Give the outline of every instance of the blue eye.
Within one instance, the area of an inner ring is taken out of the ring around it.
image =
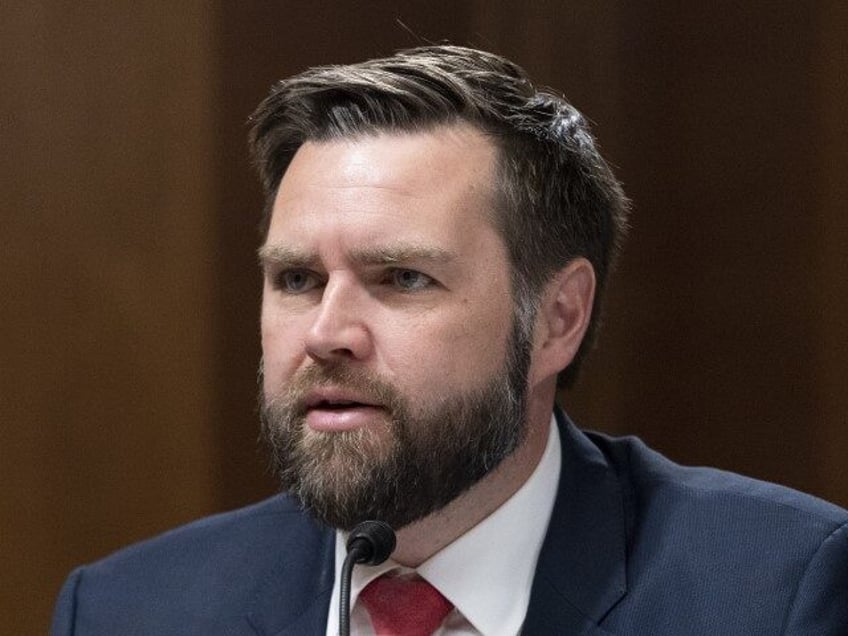
[[[392,271],[392,281],[395,286],[405,291],[413,291],[426,288],[433,282],[432,278],[418,271],[407,269],[396,269]]]
[[[308,271],[300,270],[290,270],[281,273],[278,278],[280,288],[285,292],[293,294],[303,293],[312,289],[317,286],[318,282],[315,276]]]

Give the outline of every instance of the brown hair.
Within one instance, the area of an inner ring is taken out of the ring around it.
[[[300,145],[309,140],[317,141],[382,132],[424,131],[442,125],[466,121],[488,135],[498,149],[499,168],[495,222],[508,249],[513,270],[513,292],[518,318],[526,330],[531,327],[540,292],[553,275],[575,257],[586,257],[594,267],[597,282],[592,321],[573,363],[559,374],[560,385],[570,385],[596,333],[604,287],[627,227],[628,203],[618,181],[598,151],[584,117],[572,106],[556,94],[535,88],[521,68],[501,56],[458,46],[428,46],[401,51],[392,56],[351,65],[318,67],[275,84],[252,116],[251,151],[267,196],[261,231],[267,234],[272,207],[281,178]]]

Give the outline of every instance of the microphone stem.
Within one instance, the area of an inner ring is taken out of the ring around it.
[[[350,588],[353,568],[361,554],[360,550],[357,546],[350,550],[345,559],[341,570],[340,593],[339,636],[349,636],[350,632]]]
[[[339,613],[339,636],[349,636],[350,630],[350,589],[353,567],[358,563],[364,563],[370,565],[379,565],[388,559],[395,547],[396,543],[395,533],[388,525],[380,521],[366,521],[357,525],[352,531],[346,544],[347,554],[341,569]]]

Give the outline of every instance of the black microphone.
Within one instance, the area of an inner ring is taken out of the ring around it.
[[[347,554],[341,570],[339,632],[340,636],[349,636],[350,624],[350,587],[352,571],[355,564],[379,565],[389,558],[395,547],[396,541],[395,533],[389,525],[381,521],[364,521],[356,526],[351,532],[346,545]]]

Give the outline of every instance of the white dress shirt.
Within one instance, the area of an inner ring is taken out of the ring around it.
[[[355,566],[351,586],[351,634],[357,636],[373,636],[374,632],[366,608],[356,602],[360,592],[373,579],[389,571],[405,573],[414,572],[439,590],[455,606],[435,635],[440,636],[511,636],[520,632],[528,608],[532,583],[540,550],[547,530],[557,491],[561,462],[560,440],[556,422],[552,416],[546,449],[535,470],[521,488],[488,517],[413,570],[389,560],[378,566]],[[346,533],[338,532],[336,538],[335,582],[328,616],[327,636],[337,636],[339,627],[340,572],[346,553]]]

